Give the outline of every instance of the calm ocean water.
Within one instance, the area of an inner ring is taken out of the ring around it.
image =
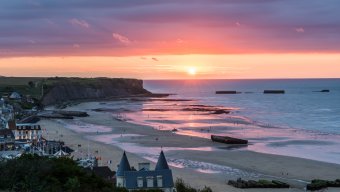
[[[170,131],[176,129],[176,134],[200,137],[209,139],[212,134],[226,135],[249,140],[249,145],[240,147],[212,148],[208,150],[243,150],[305,158],[315,160],[340,164],[340,79],[309,79],[305,80],[200,80],[144,81],[144,88],[156,93],[172,93],[176,94],[166,98],[146,100],[127,100],[106,102],[97,104],[111,112],[114,118],[121,118],[133,123],[147,125],[157,129]],[[92,139],[97,141],[111,144],[133,153],[147,152],[157,156],[160,149],[156,147],[140,146],[133,143],[122,143],[116,140],[122,136],[130,137],[132,135],[122,133],[111,135],[110,128],[97,125],[90,125],[83,122],[72,122],[66,123],[66,127],[78,132],[86,132],[93,133],[93,129],[101,134]],[[194,167],[207,172],[225,172],[225,168],[208,165],[204,162],[187,162],[187,160],[177,158],[174,152],[172,165],[182,167]],[[232,108],[231,114],[214,114],[200,109],[215,108]],[[215,95],[216,90],[235,90],[243,93],[231,95]],[[263,94],[264,89],[284,89],[286,94]],[[169,151],[178,150],[207,150],[201,148],[191,149],[175,148],[162,148]],[[329,89],[328,93],[318,91]],[[138,154],[144,157],[151,154]]]
[[[170,97],[174,98],[191,99],[197,100],[198,103],[208,105],[214,105],[237,108],[237,114],[265,124],[287,128],[303,129],[309,131],[334,134],[340,134],[340,79],[289,79],[284,80],[150,80],[144,81],[144,87],[152,92],[169,93],[178,94]],[[216,90],[235,90],[243,93],[232,95],[215,95]],[[287,92],[284,94],[263,94],[264,89],[282,89]],[[325,89],[331,90],[329,93],[315,92]]]

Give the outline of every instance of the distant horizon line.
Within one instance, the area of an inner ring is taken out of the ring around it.
[[[70,76],[22,76],[4,76],[0,75],[0,78],[87,78],[91,79],[100,78],[119,79],[119,78],[124,79],[137,79],[145,81],[158,81],[177,80],[188,80],[192,81],[197,80],[325,80],[340,79],[340,77],[312,77],[300,78],[296,77],[292,78],[281,78],[283,77],[277,78],[224,78],[226,79],[220,78],[189,78],[177,79],[173,78],[159,79],[148,79],[129,77],[107,77],[103,76],[93,77]]]

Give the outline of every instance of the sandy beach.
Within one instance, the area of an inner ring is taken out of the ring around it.
[[[340,165],[299,158],[268,154],[254,152],[247,150],[228,149],[224,144],[215,143],[208,139],[175,134],[168,131],[160,131],[147,126],[134,124],[113,118],[112,113],[106,112],[96,112],[91,110],[98,108],[100,102],[89,102],[69,107],[66,110],[86,111],[91,116],[72,120],[43,120],[39,123],[46,129],[48,133],[44,132],[44,137],[51,139],[62,140],[72,148],[76,150],[72,155],[76,158],[84,156],[89,152],[94,155],[102,157],[98,165],[108,165],[112,170],[116,170],[116,167],[120,160],[123,150],[126,150],[131,165],[136,166],[138,162],[142,162],[151,160],[154,167],[154,161],[162,147],[173,171],[174,178],[182,178],[191,185],[198,188],[209,186],[215,191],[304,191],[303,187],[312,179],[338,179],[340,176]],[[230,179],[236,179],[239,177],[246,179],[277,179],[288,183],[295,188],[287,189],[250,189],[244,190],[233,188],[225,183]],[[80,125],[85,129],[76,129],[71,125]],[[90,129],[86,129],[86,125],[91,125]],[[112,164],[107,164],[108,160],[112,160]],[[336,189],[330,189],[327,191],[336,191]],[[225,170],[220,172],[215,170]]]

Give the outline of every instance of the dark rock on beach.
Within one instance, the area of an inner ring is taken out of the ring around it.
[[[75,117],[85,117],[89,116],[88,113],[80,111],[65,111],[60,110],[58,111],[44,111],[41,113],[37,115],[37,116],[41,118],[54,119],[73,119]]]
[[[189,111],[204,112],[210,112],[212,114],[229,114],[230,112],[230,110],[228,109],[224,109],[212,107],[213,108],[207,107],[192,107],[190,108],[183,108],[182,111]]]
[[[338,179],[334,181],[329,181],[325,180],[315,179],[316,180],[312,180],[310,184],[307,185],[306,189],[308,190],[312,190],[312,191],[324,189],[330,187],[334,187],[339,188],[340,186],[340,179]]]
[[[53,111],[54,114],[59,114],[64,116],[79,117],[85,117],[90,116],[86,113],[88,112],[76,111],[65,111],[59,110],[61,111]]]
[[[231,112],[227,110],[220,109],[215,111],[211,114],[228,114]]]
[[[251,180],[245,181],[247,180],[243,180],[240,178],[235,181],[233,180],[229,180],[227,184],[233,186],[237,188],[288,188],[290,187],[289,184],[276,180],[269,181],[267,180],[261,180],[257,181]]]

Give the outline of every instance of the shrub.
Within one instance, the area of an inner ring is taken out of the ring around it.
[[[184,179],[178,178],[175,183],[175,187],[177,191],[178,192],[212,192],[212,189],[211,188],[206,186],[202,189],[196,189],[192,187],[188,184],[187,184],[182,180]]]

